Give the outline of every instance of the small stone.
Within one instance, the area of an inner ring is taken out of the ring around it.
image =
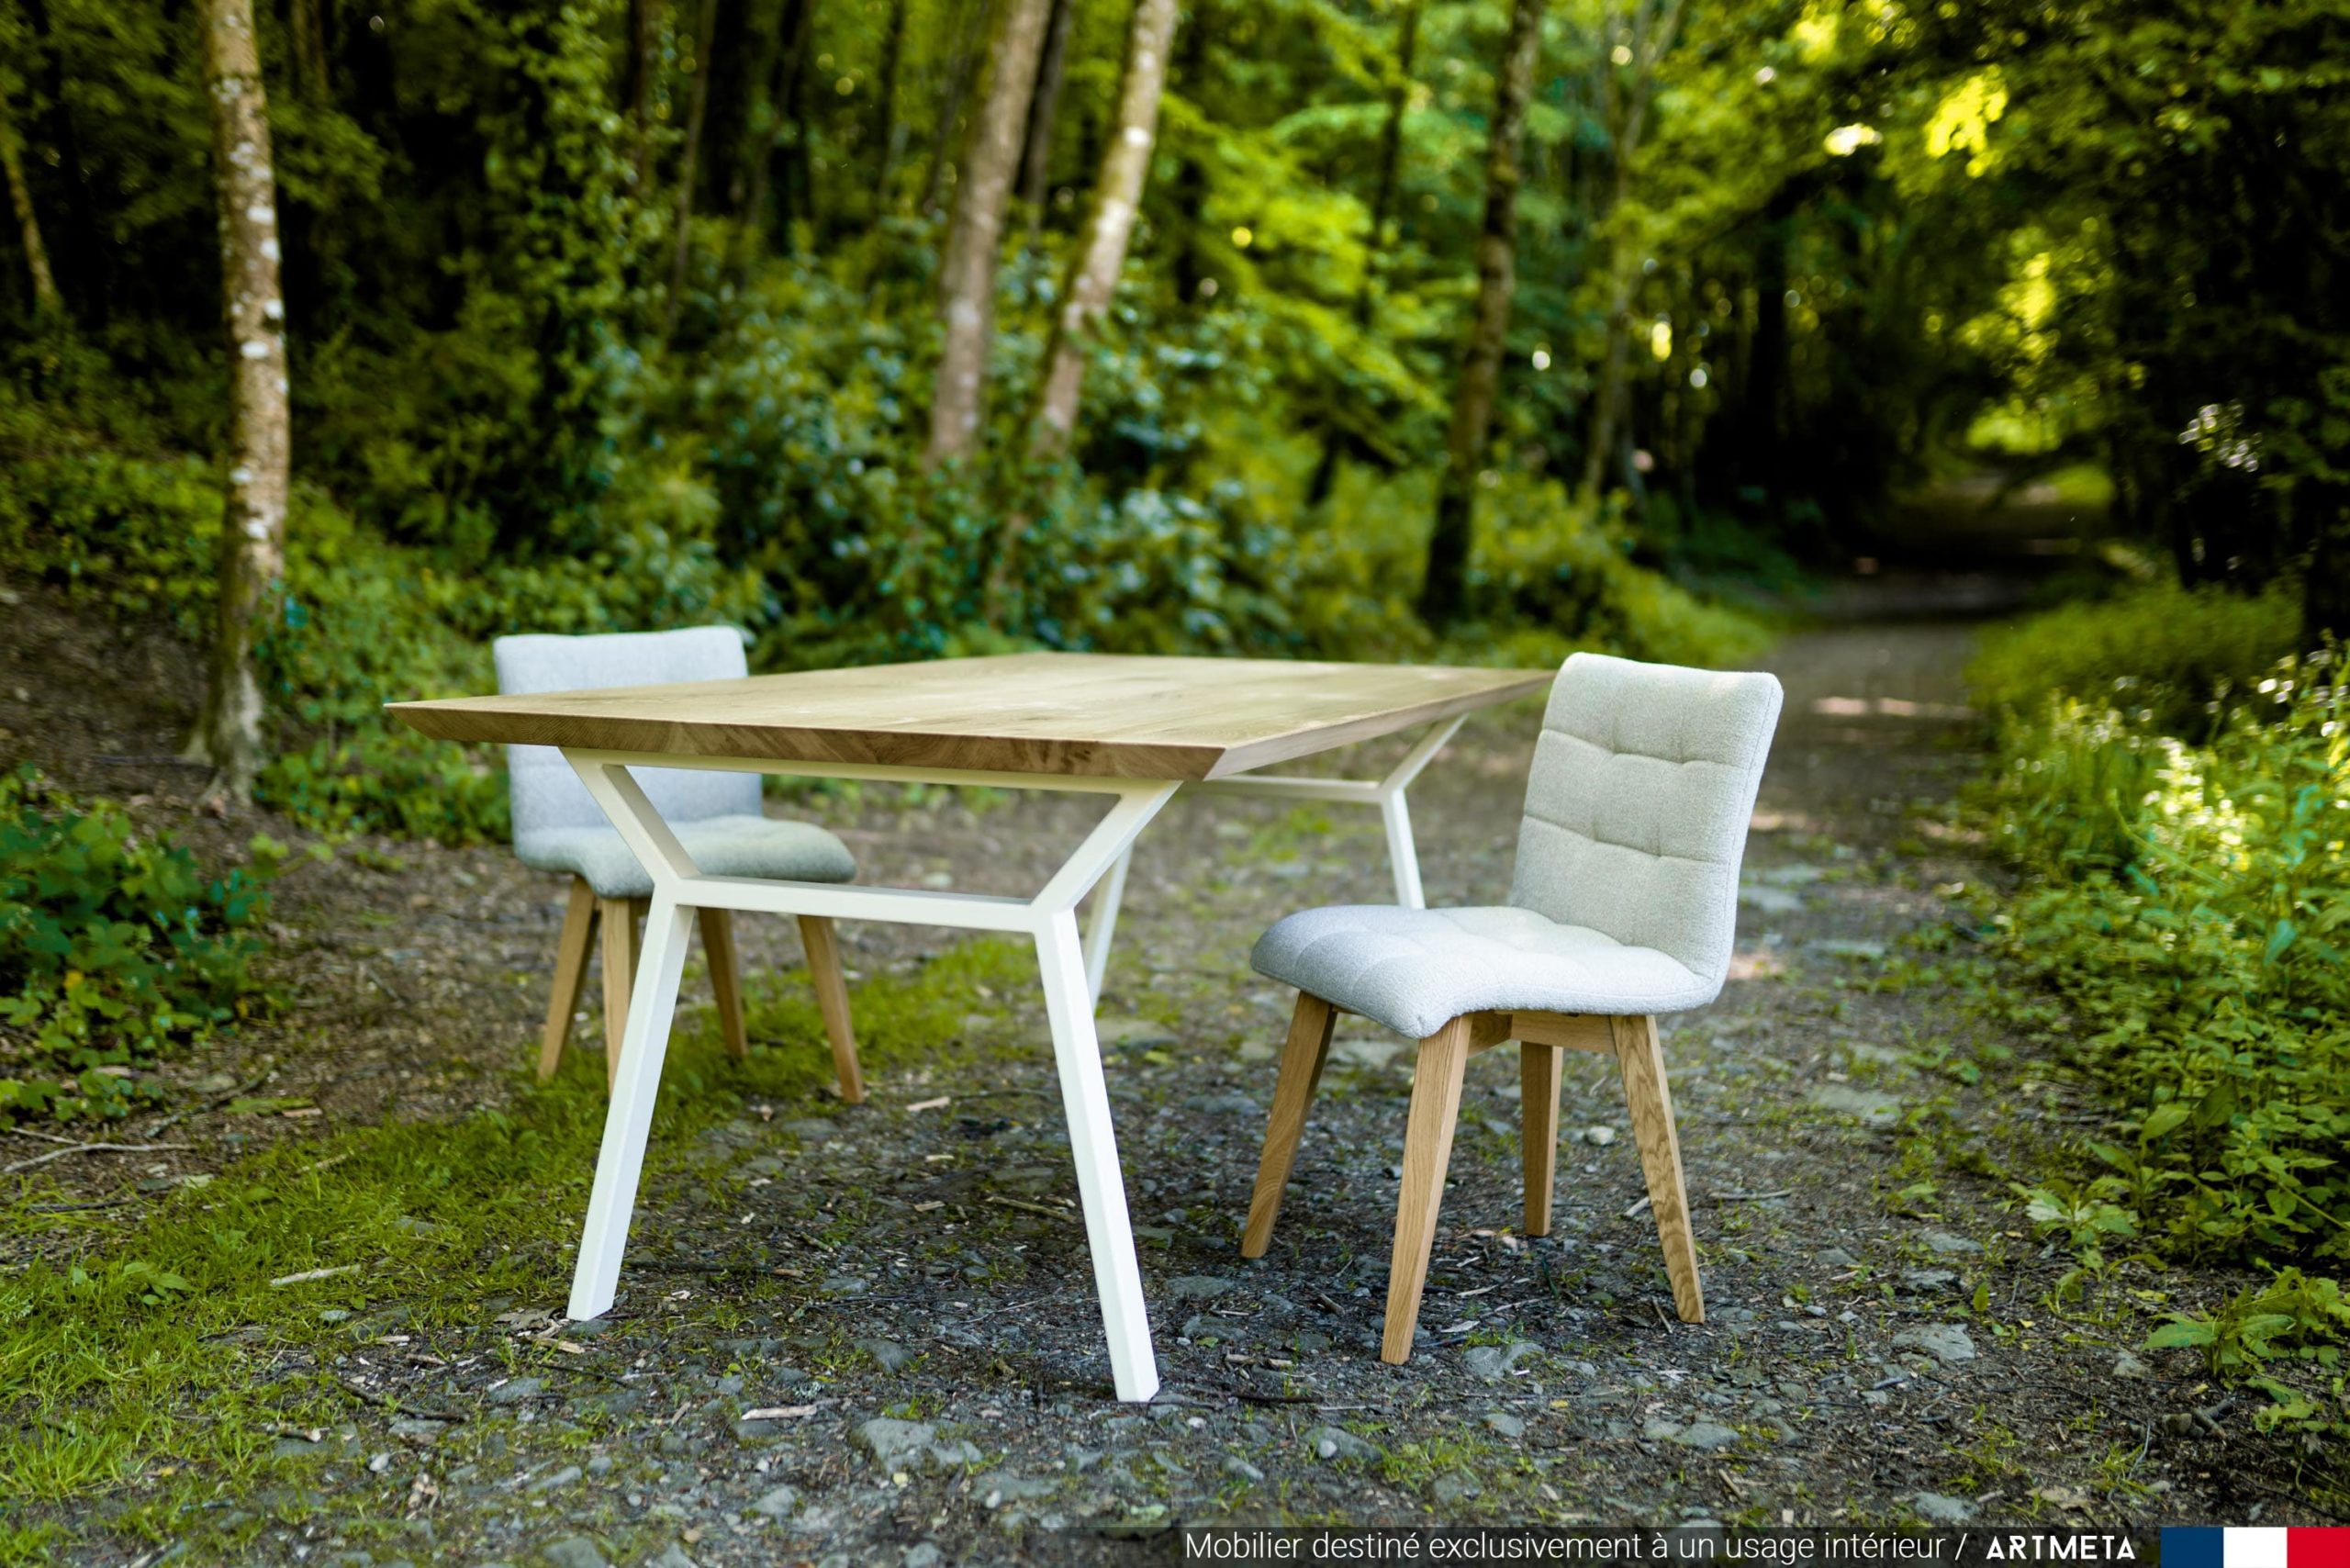
[[[1945,1364],[1970,1361],[1977,1358],[1977,1350],[1965,1329],[1956,1324],[1935,1324],[1902,1331],[1893,1338],[1892,1344],[1897,1348],[1908,1348],[1924,1351]]]
[[[878,1417],[855,1428],[855,1440],[871,1455],[878,1466],[886,1471],[897,1469],[904,1461],[919,1454],[935,1437],[935,1427],[930,1423],[907,1421]]]
[[[2110,1370],[2110,1375],[2118,1378],[2133,1379],[2146,1379],[2152,1376],[2151,1370],[2147,1364],[2126,1349],[2118,1353]]]
[[[1740,1435],[1736,1430],[1715,1422],[1699,1420],[1684,1428],[1670,1439],[1680,1446],[1708,1451],[1717,1450],[1732,1445],[1740,1440]]]
[[[902,1559],[902,1568],[936,1568],[944,1562],[944,1553],[934,1542],[922,1541],[907,1549]]]
[[[1169,1289],[1178,1299],[1208,1299],[1225,1294],[1236,1288],[1236,1282],[1219,1276],[1179,1276],[1169,1282]]]
[[[1438,1503],[1449,1504],[1482,1496],[1482,1487],[1472,1476],[1462,1471],[1453,1471],[1439,1478],[1431,1489],[1434,1496]]]
[[[1855,939],[1820,939],[1805,944],[1807,951],[1824,956],[1843,958],[1860,960],[1874,960],[1883,958],[1888,949],[1883,941]]]
[[[1639,1435],[1644,1440],[1662,1442],[1677,1441],[1682,1435],[1683,1428],[1678,1424],[1658,1417],[1650,1417],[1643,1422]]]
[[[1539,1351],[1540,1347],[1533,1341],[1518,1340],[1505,1346],[1479,1346],[1469,1349],[1464,1355],[1464,1366],[1473,1375],[1486,1382],[1497,1382],[1510,1375],[1521,1360]]]
[[[1922,1233],[1919,1238],[1919,1243],[1929,1250],[1939,1256],[1980,1255],[1984,1249],[1980,1243],[1945,1231],[1931,1230]]]
[[[533,1493],[543,1492],[573,1484],[581,1479],[584,1473],[578,1465],[568,1465],[551,1474],[532,1482],[527,1489]]]
[[[489,1391],[487,1401],[492,1405],[509,1406],[526,1402],[536,1397],[544,1391],[545,1382],[541,1378],[524,1376],[509,1379]]]
[[[1932,1523],[1953,1526],[1965,1524],[1973,1519],[1976,1511],[1975,1505],[1965,1500],[1942,1494],[1921,1491],[1908,1497],[1920,1518]]]
[[[1226,1456],[1222,1467],[1225,1473],[1252,1485],[1261,1484],[1267,1477],[1262,1470],[1238,1456]]]
[[[1740,885],[1737,899],[1741,905],[1773,914],[1798,913],[1805,906],[1805,900],[1798,894],[1785,889],[1753,883]]]
[[[647,1560],[643,1568],[699,1568],[698,1564],[685,1551],[680,1544],[673,1542],[658,1556]]]
[[[1954,1289],[1958,1282],[1958,1275],[1954,1271],[1944,1269],[1905,1270],[1899,1278],[1904,1288],[1920,1294],[1936,1294]]]
[[[1815,1254],[1815,1260],[1824,1267],[1841,1270],[1858,1267],[1860,1260],[1847,1249],[1840,1247],[1829,1247]]]
[[[1205,1114],[1255,1118],[1263,1115],[1263,1108],[1250,1097],[1236,1093],[1194,1096],[1186,1101],[1187,1108]]]
[[[1096,1025],[1097,1038],[1102,1047],[1136,1049],[1160,1048],[1179,1044],[1176,1037],[1166,1026],[1150,1021],[1133,1017],[1097,1018]]]
[[[779,1484],[770,1489],[750,1505],[750,1510],[778,1522],[788,1520],[797,1513],[801,1504],[800,1496],[796,1488],[788,1484]]]
[[[1516,1439],[1523,1437],[1526,1430],[1526,1422],[1516,1416],[1500,1412],[1493,1412],[1484,1417],[1484,1425],[1490,1429],[1508,1439]]]
[[[595,1540],[586,1535],[575,1535],[560,1539],[542,1548],[541,1555],[554,1568],[610,1568],[610,1564]]]
[[[1326,1462],[1348,1461],[1368,1462],[1380,1458],[1379,1450],[1375,1446],[1360,1437],[1336,1426],[1319,1426],[1304,1432],[1302,1439],[1309,1451]]]
[[[855,1345],[867,1355],[886,1372],[896,1372],[912,1359],[912,1352],[896,1342],[880,1338],[861,1338],[854,1341]]]
[[[1873,1126],[1889,1126],[1898,1121],[1903,1103],[1898,1096],[1837,1083],[1823,1083],[1814,1087],[1807,1097],[1812,1103],[1825,1110],[1854,1117]]]
[[[1583,1129],[1580,1136],[1585,1144],[1600,1147],[1611,1146],[1617,1135],[1613,1127],[1603,1125],[1595,1125]]]

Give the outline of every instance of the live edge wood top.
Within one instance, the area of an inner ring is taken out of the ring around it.
[[[454,741],[528,744],[681,757],[695,756],[1190,781],[1221,778],[1470,711],[1545,688],[1552,671],[1246,659],[1033,653],[630,688],[393,703],[388,710],[424,735]]]

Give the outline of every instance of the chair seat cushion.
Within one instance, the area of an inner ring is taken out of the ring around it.
[[[672,824],[677,837],[701,871],[708,875],[750,877],[799,881],[840,882],[854,879],[856,867],[847,847],[829,832],[810,823],[732,814]],[[610,826],[548,827],[517,836],[516,854],[526,864],[543,870],[573,873],[585,878],[598,897],[610,899],[648,897],[654,884],[619,834]]]
[[[1409,1036],[1425,1039],[1455,1016],[1472,1012],[1520,1010],[1619,1015],[1677,1012],[1706,1004],[1719,991],[1719,981],[1701,977],[1674,958],[1654,948],[1626,946],[1590,927],[1561,924],[1534,912],[1511,906],[1414,910],[1386,904],[1321,907],[1289,916],[1272,926],[1257,944],[1250,961],[1258,971]]]

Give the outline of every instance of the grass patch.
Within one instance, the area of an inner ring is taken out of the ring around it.
[[[600,1058],[579,1051],[552,1085],[523,1084],[506,1111],[482,1110],[453,1123],[372,1126],[242,1159],[206,1184],[183,1188],[126,1233],[101,1235],[97,1222],[36,1213],[32,1204],[54,1193],[26,1189],[0,1209],[0,1226],[47,1237],[78,1222],[89,1244],[55,1249],[0,1287],[0,1562],[37,1560],[53,1540],[55,1506],[103,1495],[115,1529],[184,1537],[207,1529],[189,1510],[298,1472],[300,1462],[273,1457],[283,1428],[330,1428],[371,1412],[345,1383],[338,1361],[364,1340],[358,1327],[397,1310],[403,1332],[480,1330],[487,1299],[559,1300],[588,1192],[606,1106]],[[758,1105],[812,1114],[831,1063],[804,971],[777,977],[750,998],[755,1035],[784,1043],[735,1064],[717,1046],[714,1028],[683,1019],[672,1047],[647,1161],[644,1191],[655,1193],[687,1166],[696,1135]],[[991,940],[963,944],[908,974],[873,976],[856,991],[861,1054],[876,1075],[934,1061],[984,985],[1005,991],[1026,979],[1034,959],[1024,945]],[[271,1282],[321,1270],[351,1271],[281,1286]]]

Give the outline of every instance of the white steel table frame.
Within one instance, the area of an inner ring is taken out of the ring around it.
[[[1148,1401],[1159,1385],[1093,1016],[1135,838],[1180,790],[1374,805],[1383,816],[1399,903],[1422,908],[1422,893],[1404,790],[1463,722],[1459,716],[1436,724],[1381,780],[1244,776],[1198,782],[639,753],[566,747],[563,754],[655,883],[567,1312],[573,1320],[598,1317],[613,1305],[695,910],[707,908],[1024,934],[1035,943],[1115,1391],[1120,1401]],[[702,767],[799,776],[1090,793],[1112,797],[1111,808],[1033,899],[704,875],[627,770],[633,766]],[[1075,909],[1099,884],[1090,934],[1080,945]]]

